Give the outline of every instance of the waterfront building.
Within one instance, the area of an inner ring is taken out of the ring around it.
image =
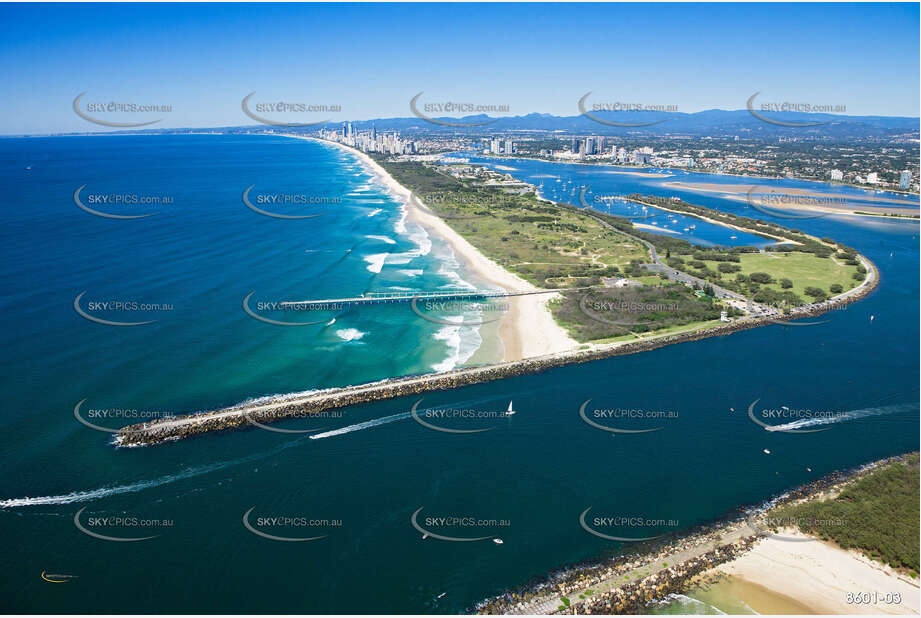
[[[878,179],[878,174],[877,172],[867,173],[866,183],[869,184],[878,184],[879,180]]]
[[[912,178],[912,174],[910,170],[904,170],[900,172],[899,181],[899,188],[906,190],[910,188]]]
[[[830,179],[833,181],[843,181],[843,172],[837,169],[830,170]]]

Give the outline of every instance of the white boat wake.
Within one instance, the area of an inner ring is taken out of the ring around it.
[[[310,435],[308,439],[319,439],[341,435],[374,427],[409,418],[411,413],[407,412],[371,420],[329,431]]]
[[[918,407],[913,404],[899,404],[872,408],[854,410],[826,416],[818,416],[814,418],[801,419],[766,429],[770,432],[800,429],[843,422],[863,418],[893,414],[903,412],[909,412]]]
[[[59,505],[91,501],[117,495],[136,493],[147,489],[166,485],[238,465],[267,458],[287,449],[297,445],[305,440],[306,436],[271,449],[265,452],[227,461],[190,468],[176,474],[168,475],[153,479],[83,491],[76,491],[60,495],[4,499],[0,500],[0,509],[47,505]]]

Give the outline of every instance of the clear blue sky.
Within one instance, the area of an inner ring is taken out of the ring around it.
[[[172,104],[173,109],[157,127],[245,125],[253,122],[241,113],[241,98],[256,90],[254,100],[338,104],[344,111],[333,119],[361,119],[410,115],[409,99],[422,90],[426,99],[507,105],[513,115],[535,112],[574,116],[579,98],[591,89],[599,100],[674,105],[687,113],[711,108],[742,109],[748,96],[760,90],[764,101],[793,101],[847,105],[847,114],[919,116],[919,4],[716,4],[610,5],[486,4],[152,5],[134,4],[0,5],[0,72],[3,88],[0,134],[103,130],[73,114],[72,100],[84,90],[90,100]]]

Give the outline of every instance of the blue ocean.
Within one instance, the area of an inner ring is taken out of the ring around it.
[[[578,522],[583,511],[669,522],[649,533],[681,532],[830,472],[919,448],[919,247],[917,222],[832,216],[796,221],[795,228],[850,244],[880,267],[881,283],[871,295],[812,324],[778,325],[451,391],[348,408],[325,419],[288,419],[276,428],[314,434],[248,429],[145,448],[116,449],[110,435],[77,421],[75,407],[102,426],[223,406],[246,400],[451,368],[474,359],[481,335],[472,328],[428,323],[400,304],[367,311],[292,312],[278,302],[353,296],[372,292],[478,286],[445,246],[405,221],[400,202],[386,192],[352,154],[320,143],[268,135],[165,135],[0,139],[0,177],[6,198],[2,211],[2,379],[0,523],[4,538],[0,606],[7,612],[75,613],[98,611],[101,598],[112,613],[453,613],[564,565],[631,549],[631,543],[608,541],[587,533]],[[624,195],[637,192],[668,196],[751,217],[743,202],[675,190],[660,179],[611,174],[593,167],[510,160],[502,162],[516,178],[554,177],[572,195]],[[601,408],[670,411],[658,432],[617,436],[584,423],[578,410],[588,400]],[[761,406],[837,411],[824,432],[804,434],[766,432],[745,414],[756,399]],[[513,400],[516,416],[481,423],[488,431],[462,435],[434,431],[413,420],[412,407],[503,411]],[[697,225],[695,233],[708,242],[728,245],[732,231]],[[457,543],[421,533],[414,523],[443,536],[481,540]],[[145,217],[120,220],[85,211],[77,202],[99,213]],[[812,187],[800,181],[773,180],[778,187]],[[700,182],[736,182],[740,180],[697,175]],[[664,223],[684,234],[684,221]]]

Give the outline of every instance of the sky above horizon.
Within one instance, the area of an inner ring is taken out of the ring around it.
[[[681,113],[713,109],[744,109],[748,97],[759,90],[761,101],[785,101],[846,106],[846,115],[919,116],[919,4],[660,4],[528,4],[214,4],[164,5],[134,4],[0,4],[0,72],[5,93],[0,135],[106,130],[74,113],[73,99],[86,91],[83,101],[171,105],[169,113],[97,114],[120,122],[164,118],[150,128],[209,127],[255,124],[241,109],[242,98],[254,91],[253,103],[275,101],[341,106],[342,112],[298,116],[298,120],[357,120],[411,116],[410,99],[422,90],[428,102],[450,101],[508,107],[508,115],[539,113],[576,116],[580,97],[591,90],[593,100],[676,106]]]

